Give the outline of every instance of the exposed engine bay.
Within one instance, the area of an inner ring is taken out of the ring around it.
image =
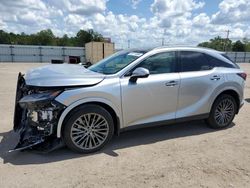
[[[14,118],[14,131],[19,133],[19,142],[15,148],[10,151],[33,149],[46,152],[53,150],[63,145],[62,140],[56,137],[56,132],[58,120],[62,112],[66,107],[53,99],[65,89],[56,87],[44,88],[34,86],[30,86],[26,85],[24,77],[21,73],[19,73],[17,82],[16,95],[15,107]]]

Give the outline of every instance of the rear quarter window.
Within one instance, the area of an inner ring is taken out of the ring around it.
[[[226,58],[230,61],[232,62],[230,63],[226,62],[210,55],[206,54],[206,58],[208,59],[210,65],[214,67],[218,67],[233,68],[239,68],[239,66],[231,61],[228,57],[224,57]],[[222,54],[223,57],[225,54]]]
[[[236,68],[240,68],[239,65],[238,65],[226,54],[221,54],[222,56],[226,58],[233,63],[236,67]]]

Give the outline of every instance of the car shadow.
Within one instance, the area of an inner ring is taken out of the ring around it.
[[[35,153],[30,151],[20,152],[16,152],[8,153],[8,150],[13,148],[17,142],[17,135],[12,131],[1,133],[0,134],[3,137],[0,144],[0,158],[2,158],[4,163],[10,163],[14,165],[42,164],[77,158],[89,156],[96,155],[103,153],[113,157],[117,157],[119,156],[116,150],[137,146],[141,145],[145,145],[167,140],[174,139],[181,137],[185,137],[215,132],[220,130],[215,130],[207,127],[203,121],[192,121],[190,122],[182,123],[163,126],[154,127],[134,130],[128,131],[120,134],[120,136],[115,136],[109,144],[105,148],[98,152],[90,154],[78,154],[71,151],[65,147],[62,148],[49,153],[43,154]],[[232,127],[236,124],[232,123],[227,129]]]
[[[250,103],[250,98],[246,98],[245,101],[249,103]]]

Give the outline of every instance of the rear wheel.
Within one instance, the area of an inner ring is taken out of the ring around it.
[[[216,99],[212,107],[209,117],[206,121],[211,128],[217,128],[215,129],[224,128],[230,125],[232,122],[235,116],[237,108],[236,102],[234,98],[231,95],[223,94]]]
[[[89,153],[94,152],[99,150],[112,138],[114,131],[114,126],[112,117],[108,111],[100,106],[96,105],[88,104],[90,105],[85,105],[78,108],[74,110],[72,114],[66,122],[63,132],[63,137],[66,144],[71,150],[82,153]]]

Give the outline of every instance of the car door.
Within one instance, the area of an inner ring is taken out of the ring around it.
[[[166,120],[175,119],[175,116],[177,105],[179,82],[180,78],[178,73],[176,73],[176,52],[163,52],[151,56],[147,58],[140,63],[129,72],[132,72],[136,67],[141,67],[145,68],[149,70],[150,74],[147,78],[140,78],[134,83],[129,81],[130,77],[128,76],[123,77],[120,79],[121,87],[122,103],[124,126],[136,125],[162,121]]]
[[[201,115],[205,115],[209,113],[211,95],[218,86],[223,83],[224,78],[221,74],[217,73],[213,65],[209,62],[206,54],[200,52],[188,51],[180,51],[179,53],[180,71],[180,84],[178,105],[178,109],[176,114],[176,118],[188,117],[192,116]]]

